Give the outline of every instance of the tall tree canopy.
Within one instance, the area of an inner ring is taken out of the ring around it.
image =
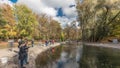
[[[36,29],[36,27],[38,24],[36,17],[36,15],[28,8],[24,5],[17,5],[15,6],[16,8],[14,12],[17,13],[16,15],[18,19],[16,27],[18,35],[17,33],[18,36],[24,36],[22,37],[29,36],[33,36],[37,33],[35,33]]]
[[[12,38],[27,37],[30,39],[34,38],[37,39],[59,39],[61,34],[61,28],[60,23],[54,20],[50,17],[44,14],[37,14],[33,13],[31,9],[30,9],[24,5],[19,5],[21,4],[14,5],[14,8],[9,6],[10,5],[5,5],[3,4],[1,8],[0,6],[0,38],[3,39]]]
[[[0,37],[4,39],[11,37],[16,34],[14,30],[14,28],[15,22],[13,13],[12,9],[9,5],[3,4],[5,5],[1,5],[0,10],[0,27],[1,25],[0,30]]]
[[[61,28],[60,23],[54,20],[50,17],[44,14],[39,15],[37,17],[38,22],[39,20],[39,27],[38,28],[40,32],[39,31],[39,36],[41,36],[41,38],[48,39],[59,39],[60,37]]]
[[[99,41],[106,37],[112,36],[116,37],[116,34],[120,36],[120,34],[118,34],[119,32],[120,31],[118,26],[120,25],[120,10],[119,5],[115,5],[118,4],[120,4],[120,1],[118,0],[113,1],[103,0],[83,0],[83,2],[79,2],[78,0],[75,2],[77,3],[77,7],[75,8],[77,8],[78,16],[78,20],[79,20],[81,25],[82,33],[83,37],[82,35],[83,40],[88,41]],[[116,30],[118,31],[115,31]]]

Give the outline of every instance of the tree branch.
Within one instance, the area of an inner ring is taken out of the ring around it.
[[[111,20],[107,25],[108,25],[114,21],[120,13],[120,10]]]

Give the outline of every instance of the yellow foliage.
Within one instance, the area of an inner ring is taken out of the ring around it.
[[[3,27],[10,29],[8,28],[11,28],[11,26],[7,24]]]
[[[16,36],[17,32],[16,32],[11,29],[10,33],[9,31],[8,34],[10,36]]]

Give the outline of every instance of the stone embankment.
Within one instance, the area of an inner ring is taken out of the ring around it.
[[[19,68],[18,56],[18,52],[17,54],[18,51],[18,48],[13,48],[12,51],[8,51],[10,50],[7,48],[5,49],[1,49],[0,52],[0,68]],[[34,60],[36,59],[37,55],[44,51],[45,51],[50,48],[53,47],[55,47],[61,44],[59,43],[55,43],[55,44],[47,46],[36,45],[36,46],[29,48],[29,58],[28,56],[29,60],[29,64],[25,65],[26,67],[27,68],[35,68],[35,61]]]

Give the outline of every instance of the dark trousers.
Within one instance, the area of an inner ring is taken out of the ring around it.
[[[32,48],[34,45],[35,44],[32,44]]]
[[[25,55],[24,64],[26,64],[28,63],[28,54]]]
[[[25,59],[21,59],[20,62],[20,68],[23,68],[24,60]]]
[[[19,56],[20,64],[20,68],[23,68],[25,59],[25,54],[23,53],[22,55],[20,52]]]

